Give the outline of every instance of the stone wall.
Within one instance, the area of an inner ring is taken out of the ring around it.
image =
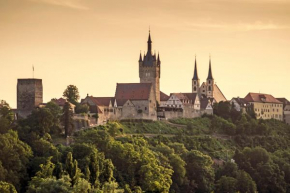
[[[28,116],[32,111],[36,107],[38,107],[40,103],[43,103],[43,91],[42,80],[40,79],[18,79],[17,88],[17,111],[18,117],[24,118]]]

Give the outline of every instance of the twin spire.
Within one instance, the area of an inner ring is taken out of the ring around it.
[[[199,80],[197,66],[196,55],[195,58],[195,64],[194,71],[193,80]],[[213,79],[211,65],[211,58],[210,56],[209,63],[209,68],[207,80],[212,79]]]

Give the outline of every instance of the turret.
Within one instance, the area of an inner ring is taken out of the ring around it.
[[[213,97],[214,85],[214,79],[212,74],[211,61],[211,56],[209,59],[209,68],[207,80],[207,97]]]
[[[156,58],[156,54],[152,55],[152,43],[150,31],[149,30],[149,34],[147,44],[147,52],[145,56],[144,54],[143,61],[140,53],[139,62],[139,71],[140,83],[152,83],[156,98],[157,102],[160,103],[160,65],[161,63],[159,53],[157,57]]]
[[[195,58],[195,64],[193,76],[192,81],[192,93],[198,93],[199,95],[200,81],[200,80],[198,76],[197,64],[196,57]]]

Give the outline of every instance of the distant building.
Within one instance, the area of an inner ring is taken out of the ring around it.
[[[25,118],[37,107],[42,103],[43,103],[43,89],[42,80],[40,79],[18,79],[17,88],[17,117],[20,118]]]
[[[243,98],[237,97],[236,98],[232,98],[230,101],[231,104],[234,105],[235,110],[239,111],[240,113],[240,111],[244,113],[246,112],[246,109],[249,103]]]
[[[195,63],[194,72],[192,80],[192,93],[197,93],[202,98],[214,98],[215,102],[219,103],[221,101],[227,101],[226,97],[224,95],[215,82],[214,78],[213,77],[211,63],[211,58],[209,61],[209,68],[207,80],[200,85],[200,80],[198,75],[197,64],[196,60],[195,58]]]
[[[290,124],[290,102],[285,98],[275,98],[278,100],[283,103],[283,109],[284,121],[288,124]]]
[[[270,94],[250,93],[243,99],[246,101],[246,102],[252,105],[257,119],[275,119],[283,121],[283,103],[278,100],[271,95]]]

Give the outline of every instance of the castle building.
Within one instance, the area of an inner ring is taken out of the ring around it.
[[[213,76],[211,64],[211,59],[210,57],[209,64],[209,68],[208,75],[206,81],[201,84],[201,87],[200,84],[200,80],[198,76],[197,67],[197,63],[195,58],[195,62],[194,73],[192,80],[192,93],[197,93],[202,98],[208,98],[215,99],[212,101],[219,103],[217,102],[223,101],[227,101],[226,97],[224,95],[217,85],[215,83]]]
[[[142,56],[140,52],[139,63],[139,73],[140,83],[150,83],[152,84],[156,99],[157,103],[160,104],[160,67],[161,63],[159,55],[159,53],[157,57],[156,58],[156,54],[152,54],[152,44],[150,32],[149,30],[149,35],[147,43],[147,52],[142,59]]]
[[[283,107],[284,121],[285,122],[290,125],[290,102],[285,98],[275,98],[278,100],[283,103]]]
[[[43,103],[43,92],[42,79],[18,79],[17,86],[17,117],[20,118],[25,118],[37,107],[42,103]]]
[[[114,97],[98,97],[88,96],[80,102],[89,106],[91,117],[95,114],[98,114],[97,124],[103,124],[110,120],[135,119],[140,119],[155,120],[163,118],[167,119],[181,117],[191,118],[200,116],[204,113],[211,114],[213,113],[212,104],[226,99],[220,90],[214,82],[210,60],[208,77],[206,82],[200,85],[200,80],[197,71],[197,63],[195,59],[194,75],[192,79],[192,92],[188,93],[171,93],[169,96],[160,91],[160,85],[161,63],[160,56],[152,52],[152,43],[150,31],[147,42],[147,52],[143,56],[140,54],[138,62],[139,66],[139,73],[140,83],[117,83],[116,89]]]
[[[244,99],[246,102],[253,106],[254,111],[257,119],[275,119],[283,121],[283,103],[278,100],[271,95],[270,94],[252,93],[248,93],[248,94]]]

